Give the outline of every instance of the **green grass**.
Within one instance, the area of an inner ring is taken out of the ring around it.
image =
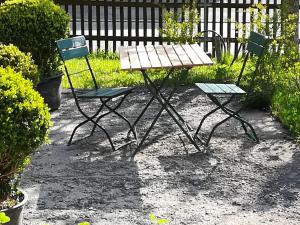
[[[90,58],[91,67],[93,68],[98,85],[102,87],[110,87],[133,86],[140,86],[144,84],[142,75],[139,71],[129,72],[120,70],[120,63],[118,57],[112,57],[109,59],[105,58],[101,55],[92,55]],[[192,85],[196,82],[211,82],[232,81],[237,75],[240,68],[240,63],[237,63],[236,65],[230,68],[228,65],[220,64],[216,64],[212,66],[208,66],[196,67],[190,70],[188,75],[184,82],[185,85]],[[72,76],[72,81],[75,88],[89,88],[93,87],[93,82],[91,77],[88,72]],[[70,72],[73,72],[82,70],[87,67],[84,64],[84,59],[78,59],[67,62],[68,67]],[[167,71],[163,70],[153,70],[148,72],[153,80],[162,80],[165,76]],[[68,80],[66,76],[64,76],[63,81],[63,88],[69,88]],[[172,79],[168,82],[170,83],[174,82],[174,79]]]

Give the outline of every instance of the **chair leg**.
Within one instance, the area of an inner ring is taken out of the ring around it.
[[[205,115],[202,119],[199,125],[194,137],[197,138],[197,136],[200,130],[205,119],[213,113],[220,109],[229,116],[218,123],[213,127],[205,143],[206,147],[208,145],[214,132],[215,132],[216,128],[231,118],[233,118],[237,120],[241,123],[242,127],[244,130],[246,135],[250,137],[250,138],[258,143],[260,141],[259,140],[255,131],[251,124],[243,119],[239,114],[239,113],[243,108],[243,107],[236,111],[229,109],[231,108],[226,107],[231,101],[233,99],[234,95],[231,96],[228,100],[223,103],[220,103],[220,102],[215,96],[211,95],[207,95],[217,106],[218,107],[214,109]],[[249,127],[252,133],[252,135],[248,132],[247,127],[248,126]]]
[[[80,123],[74,128],[70,138],[67,145],[70,146],[72,142],[73,136],[74,138],[75,133],[79,127],[87,123],[89,120],[88,119]]]
[[[112,113],[116,115],[122,119],[128,124],[129,128],[129,132],[131,131],[133,134],[136,141],[137,141],[137,137],[136,132],[132,125],[130,123],[128,119],[116,111],[116,109],[122,104],[118,104],[118,106],[114,108],[109,107],[106,103],[104,103],[105,107],[111,112],[109,113]],[[127,95],[126,95],[122,98],[125,99]],[[123,101],[122,99],[121,103]]]
[[[217,107],[205,115],[203,117],[200,123],[194,136],[196,139],[197,137],[197,136],[204,122],[207,118],[208,117],[215,112],[220,109],[221,109],[231,102],[231,101],[233,98],[233,96],[232,96],[226,101],[222,103],[221,103],[215,98],[211,95],[208,95],[208,96],[217,106]]]
[[[229,115],[233,114],[236,114],[232,116],[241,123],[242,127],[244,130],[246,135],[250,138],[258,143],[259,143],[259,140],[255,131],[252,125],[240,116],[238,112],[237,114],[234,113],[236,112],[226,107],[223,107],[222,110]],[[252,135],[248,132],[247,127],[244,125],[247,125],[250,129],[252,133]],[[240,111],[241,111],[243,107],[239,110]]]
[[[107,137],[109,141],[113,151],[115,151],[115,148],[110,136],[106,130],[101,126],[99,124],[92,120],[90,120],[93,124],[94,122],[94,125],[98,127],[104,132]]]
[[[196,137],[201,129],[202,126],[207,117],[214,113],[215,112],[221,108],[219,107],[218,107],[214,109],[205,115],[203,117],[201,120],[201,121],[197,129],[197,130],[194,135]]]
[[[98,125],[99,120],[110,113],[110,112],[106,113],[105,113],[101,115],[97,118],[96,122]],[[94,125],[90,135],[91,137],[93,135],[96,127],[95,123]],[[104,105],[105,104],[102,104],[99,110],[100,111],[103,109]],[[108,100],[105,101],[105,102],[106,103]]]

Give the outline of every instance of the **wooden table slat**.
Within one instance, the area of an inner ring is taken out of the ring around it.
[[[140,62],[142,69],[151,69],[151,64],[149,60],[148,55],[146,51],[145,46],[141,45],[140,45],[136,47]]]
[[[160,68],[169,68],[176,67],[174,68],[190,67],[202,65],[212,65],[213,62],[206,54],[198,44],[193,44],[191,45],[186,44],[182,45],[159,45],[155,46],[153,45],[139,46],[119,47],[121,65],[121,69],[126,70],[142,70]]]
[[[203,63],[203,62],[200,58],[192,48],[190,45],[186,44],[182,45],[183,48],[190,59],[194,65],[202,65]]]
[[[153,45],[146,45],[146,49],[152,68],[161,68],[162,66],[162,65],[157,54],[155,49]]]
[[[129,70],[131,69],[130,64],[130,62],[127,50],[125,47],[120,47],[119,50],[120,55],[121,67],[122,70]]]
[[[173,47],[177,54],[183,66],[187,66],[189,67],[193,66],[193,64],[182,47],[181,45],[174,45]]]
[[[171,62],[174,67],[182,67],[182,64],[178,56],[175,51],[171,45],[163,45],[164,48]]]
[[[173,67],[172,66],[172,65],[168,57],[166,52],[165,51],[164,47],[161,45],[156,45],[158,46],[154,46],[156,50],[158,56],[160,60],[162,67],[167,68]]]
[[[136,50],[136,47],[134,46],[131,46],[127,47],[128,52],[131,65],[131,69],[141,69],[141,65],[139,59],[138,54]]]
[[[202,61],[203,61],[204,65],[212,65],[213,63],[213,62],[202,49],[198,44],[192,44],[191,46],[192,48]]]

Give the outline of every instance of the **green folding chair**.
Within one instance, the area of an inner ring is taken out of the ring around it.
[[[253,89],[254,82],[260,65],[261,60],[260,59],[263,55],[265,51],[268,41],[266,37],[260,34],[255,32],[251,32],[247,43],[246,52],[241,71],[235,84],[227,84],[205,83],[196,83],[196,85],[202,92],[208,96],[217,107],[215,108],[204,116],[201,121],[194,136],[194,137],[202,142],[207,146],[209,143],[214,132],[215,132],[216,128],[230,119],[233,118],[240,122],[245,133],[247,135],[256,142],[260,142],[255,131],[251,124],[241,117],[240,113],[244,107],[243,106],[236,110],[230,109],[227,105],[237,96],[247,95],[246,97],[250,95]],[[229,116],[227,117],[216,124],[212,129],[208,136],[207,140],[203,142],[198,136],[198,134],[205,120],[219,109]],[[250,54],[258,57],[254,72],[253,71],[248,92],[239,87],[242,76],[247,62]],[[226,97],[226,100],[222,102],[220,98],[222,95],[222,98]],[[247,130],[250,129],[250,132]]]
[[[108,139],[111,146],[113,150],[117,150],[114,145],[110,136],[104,127],[99,124],[99,121],[104,117],[112,113],[116,115],[127,123],[129,127],[129,129],[133,134],[135,141],[137,141],[136,133],[133,127],[130,123],[126,118],[116,111],[121,105],[127,96],[132,92],[133,88],[124,87],[118,88],[100,88],[97,83],[88,58],[89,52],[84,35],[71,38],[58,40],[56,43],[58,48],[59,54],[63,62],[66,73],[75,103],[80,113],[84,116],[85,120],[78,124],[74,129],[69,140],[68,145],[70,145],[77,129],[88,122],[92,122],[93,126],[91,133],[92,136],[97,126],[101,129],[105,134]],[[85,92],[81,93],[75,90],[72,81],[72,76],[83,73],[87,71],[90,75],[93,81],[94,88]],[[99,102],[100,104],[98,110],[94,114],[90,116],[85,112],[83,110],[80,105],[80,99],[91,99],[100,100]],[[77,71],[74,73],[69,73],[66,63],[66,61],[79,58],[81,58],[83,57],[87,67],[83,70]],[[108,104],[112,99],[120,96],[120,100],[116,103],[114,107],[109,106]],[[104,112],[102,111],[106,108],[108,111]]]

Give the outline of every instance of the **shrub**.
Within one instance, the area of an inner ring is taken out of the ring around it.
[[[14,69],[15,72],[19,72],[27,79],[31,80],[35,86],[38,82],[39,78],[37,67],[33,62],[30,53],[24,54],[26,53],[21,52],[17,47],[11,44],[9,45],[0,45],[0,66],[4,67],[4,68],[9,66]]]
[[[272,109],[274,114],[279,117],[279,118],[284,125],[290,129],[292,133],[298,136],[300,136],[300,91],[296,92],[291,92],[288,90],[281,90],[283,91],[278,91],[274,94],[272,104]]]
[[[289,73],[285,73],[280,77],[279,84],[275,93],[272,99],[272,110],[275,115],[279,118],[284,125],[290,129],[292,133],[300,137],[300,63],[296,64],[295,63],[295,67],[290,69]]]
[[[273,14],[267,14],[267,7],[260,3],[259,3],[249,8],[250,18],[251,18],[250,25],[239,24],[238,29],[242,30],[242,36],[240,41],[245,42],[246,40],[246,34],[253,30],[268,36],[271,40],[265,55],[261,60],[261,64],[255,82],[253,96],[249,97],[248,105],[257,108],[268,108],[271,104],[272,96],[276,90],[276,86],[281,85],[278,81],[281,74],[287,73],[290,68],[293,67],[297,60],[299,54],[298,50],[298,46],[294,39],[297,30],[296,25],[297,16],[295,14],[291,14],[290,11],[281,6],[281,8],[274,10]],[[251,73],[246,74],[246,79],[250,79]]]
[[[197,1],[191,0],[183,6],[182,12],[177,12],[177,13],[170,11],[166,10],[163,15],[164,19],[164,27],[160,31],[161,34],[164,40],[165,41],[177,43],[194,43],[198,41],[199,34],[196,30],[196,26],[200,21],[200,15],[197,9]]]
[[[0,68],[0,204],[9,197],[15,190],[17,182],[15,179],[17,174],[22,172],[23,168],[28,164],[30,155],[43,143],[47,140],[48,129],[50,125],[50,115],[48,109],[45,105],[41,96],[34,90],[30,81],[23,78],[21,74],[17,73],[10,68]]]
[[[60,63],[56,53],[55,41],[62,38],[66,37],[68,31],[69,17],[66,12],[50,0],[10,0],[1,4],[0,9],[0,42],[7,44],[11,43],[17,46],[22,52],[31,52],[33,58],[38,67],[39,71],[42,76],[50,76],[52,72],[57,70]]]

